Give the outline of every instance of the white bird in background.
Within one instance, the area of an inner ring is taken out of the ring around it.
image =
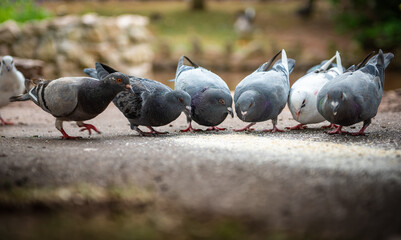
[[[1,61],[0,78],[0,107],[6,106],[9,102],[9,98],[12,96],[18,95],[23,93],[25,86],[25,78],[23,74],[16,69],[13,58],[10,56],[4,56]],[[0,114],[0,123],[3,125],[12,125],[13,123],[4,120]]]
[[[332,80],[337,76],[343,73],[343,69],[339,52],[337,51],[335,56],[334,56],[329,60],[319,65],[312,68],[317,70],[308,71],[307,75],[303,76],[295,82],[291,88],[288,100],[288,105],[294,119],[301,124],[286,129],[301,129],[308,128],[304,125],[322,122],[326,119],[317,111],[317,96],[321,88],[327,83]],[[337,65],[331,66],[335,58],[337,62]],[[331,124],[331,125],[323,127],[326,128],[337,127]]]
[[[250,7],[249,7],[242,11],[240,12],[234,24],[234,28],[237,34],[242,38],[249,37],[252,33],[254,29],[253,27],[253,23],[256,13],[254,9]]]

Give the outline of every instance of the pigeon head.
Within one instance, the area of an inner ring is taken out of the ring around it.
[[[2,65],[2,70],[5,70],[9,72],[14,68],[14,61],[12,57],[10,56],[5,56],[2,58],[1,67]]]
[[[128,76],[122,73],[118,72],[115,72],[108,75],[102,79],[103,82],[111,86],[114,86],[112,87],[120,90],[120,91],[125,89],[129,90],[133,90],[132,89]]]
[[[249,90],[244,92],[239,96],[239,97],[235,105],[236,109],[237,116],[244,121],[253,121],[253,120],[258,118],[259,116],[263,111],[263,100],[261,100],[260,95],[259,93],[253,90]]]
[[[336,123],[345,126],[347,126],[355,122],[355,119],[357,119],[360,112],[360,107],[354,100],[351,93],[345,89],[334,89],[327,92],[326,97],[322,98],[319,104],[323,104],[322,108],[326,119],[333,123]]]
[[[205,88],[200,94],[196,95],[192,98],[192,105],[194,114],[193,115],[194,120],[198,122],[199,124],[207,126],[214,126],[220,124],[226,117],[229,113],[233,118],[232,103],[232,98],[230,94],[223,90],[219,89],[213,89]]]
[[[291,100],[291,105],[290,107],[292,112],[296,113],[295,114],[294,118],[298,121],[301,114],[306,111],[310,111],[314,109],[316,105],[316,100],[312,97],[314,93],[308,94],[303,91],[295,90],[297,91],[292,92],[290,96]]]
[[[175,90],[166,94],[166,99],[169,104],[168,105],[172,107],[176,108],[180,110],[180,112],[184,111],[187,116],[190,117],[191,111],[191,99],[190,95],[186,92],[181,90]]]

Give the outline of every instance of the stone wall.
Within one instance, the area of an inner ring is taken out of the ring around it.
[[[105,63],[123,72],[139,76],[150,76],[154,54],[150,42],[152,37],[147,28],[148,21],[146,17],[134,15],[123,15],[116,17],[104,17],[93,14],[87,14],[83,16],[67,16],[41,21],[33,21],[21,26],[10,20],[0,25],[0,55],[9,55],[23,58],[38,59],[45,61],[44,72],[44,78],[48,79],[56,77],[82,75],[82,68],[93,67],[96,61]]]

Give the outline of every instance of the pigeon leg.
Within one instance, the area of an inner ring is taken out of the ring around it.
[[[327,132],[327,133],[331,135],[335,134],[339,134],[348,133],[348,132],[340,130],[342,129],[342,126],[339,125],[335,130]]]
[[[14,125],[14,123],[9,121],[4,120],[0,115],[0,119],[1,125]]]
[[[148,126],[146,127],[150,129],[152,133],[159,134],[168,134],[168,132],[167,131],[163,132],[158,131],[154,129],[150,126]]]
[[[94,125],[88,124],[86,124],[80,121],[76,122],[79,127],[82,127],[80,131],[82,132],[83,131],[87,130],[89,134],[90,136],[91,134],[91,130],[93,130],[99,134],[101,133],[101,132],[97,130],[97,129]]]
[[[277,125],[277,118],[273,119],[272,118],[273,128],[271,129],[267,129],[262,131],[265,132],[273,132],[271,133],[278,132],[284,132],[284,130],[282,130],[278,129],[276,125]]]
[[[256,122],[253,122],[244,127],[239,129],[234,129],[233,131],[237,132],[246,131],[255,131],[253,130],[255,129],[250,127],[256,124]]]
[[[68,140],[73,140],[82,138],[83,137],[75,136],[69,136],[64,130],[62,126],[63,122],[63,121],[56,119],[55,126],[62,134],[63,136],[62,135],[61,139]]]
[[[340,127],[338,125],[331,123],[328,125],[320,127],[324,129],[329,129],[330,128],[331,129]]]
[[[203,131],[200,129],[196,129],[192,128],[191,122],[190,120],[188,127],[185,129],[180,131],[183,132],[189,132],[187,131],[192,132]]]
[[[222,131],[226,130],[226,128],[222,128],[215,126],[214,126],[207,128],[206,132],[207,131]]]
[[[301,123],[293,127],[286,127],[286,129],[293,130],[302,130],[308,128],[307,126]]]
[[[370,125],[371,121],[371,119],[367,119],[369,120],[364,121],[363,127],[361,128],[359,132],[350,133],[351,135],[356,136],[365,135],[364,131],[365,131],[366,128]]]

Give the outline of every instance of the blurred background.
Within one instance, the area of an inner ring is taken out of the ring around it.
[[[0,4],[0,55],[12,55],[20,58],[17,63],[28,78],[41,78],[50,79],[61,76],[82,75],[82,68],[92,67],[96,61],[106,63],[121,71],[138,76],[151,78],[172,86],[168,80],[175,77],[176,64],[180,56],[185,54],[195,62],[219,74],[233,90],[238,82],[261,64],[267,61],[282,48],[286,49],[289,57],[296,59],[296,67],[291,77],[292,82],[304,74],[308,68],[334,55],[336,50],[340,51],[345,67],[360,62],[371,50],[376,51],[380,48],[395,53],[395,59],[387,70],[385,90],[401,88],[401,63],[399,53],[401,49],[401,2],[396,0],[263,0],[256,1],[210,0],[153,1],[149,0],[54,1],[50,0],[2,0]]]

